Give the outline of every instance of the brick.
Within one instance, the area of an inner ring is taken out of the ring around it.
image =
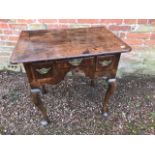
[[[16,29],[4,29],[3,32],[4,35],[19,35],[21,31],[22,30]]]
[[[127,36],[128,39],[149,39],[150,35],[150,33],[128,33]]]
[[[155,26],[149,25],[139,25],[139,26],[136,30],[136,32],[154,32],[155,30]]]
[[[33,23],[35,21],[31,19],[19,19],[15,21],[17,22],[15,23],[26,24]]]
[[[18,36],[9,36],[8,40],[11,41],[17,41],[18,40]]]
[[[152,35],[151,33],[150,39],[153,39],[154,41],[155,37],[155,33],[153,33]]]
[[[0,19],[0,23],[7,23],[9,20],[10,19]]]
[[[155,19],[150,19],[149,22],[149,24],[155,25]]]
[[[64,28],[62,29],[69,28],[69,25],[67,24],[60,24],[59,23],[58,28]]]
[[[125,42],[130,45],[142,45],[144,42],[144,40],[140,39],[123,39],[124,41]]]
[[[16,44],[16,42],[14,42],[6,41],[5,44],[7,46],[15,46]]]
[[[99,23],[100,20],[98,19],[77,19],[77,23],[87,23],[92,24]]]
[[[138,19],[138,22],[136,23],[141,24],[147,24],[148,22],[148,20],[146,19]]]
[[[10,23],[15,24],[17,20],[18,19],[9,19],[8,23]]]
[[[151,45],[155,46],[155,40],[147,40],[146,42],[145,40],[145,45]]]
[[[124,19],[124,23],[127,24],[136,24],[137,23],[137,19]]]
[[[3,29],[3,34],[12,34],[13,31],[11,30],[6,30],[8,29],[4,30]]]
[[[47,25],[45,24],[30,24],[29,26],[28,24],[28,29],[31,30],[45,29],[47,29]]]
[[[122,21],[124,20],[120,19],[102,19],[101,18],[100,23],[109,24],[122,24]]]
[[[69,28],[69,25],[65,24],[67,25],[63,24],[64,25],[58,24],[50,24],[52,25],[47,25],[48,27],[48,29],[64,29]]]
[[[77,24],[73,23],[75,24],[69,24],[69,27],[72,28],[86,28],[92,26],[91,24],[81,24],[77,23],[79,24],[75,23]]]
[[[15,29],[26,29],[27,27],[27,25],[25,24],[9,24],[9,27]]]
[[[21,31],[22,30],[16,29],[12,29],[12,34],[15,35],[19,35]]]
[[[108,27],[110,28],[109,29],[113,31],[130,31],[131,29],[131,27],[129,26],[122,26],[112,25]]]
[[[76,19],[59,19],[59,21],[58,19],[59,23],[76,23]]]
[[[47,29],[58,29],[59,27],[59,25],[57,24],[47,24]]]
[[[0,28],[9,28],[8,24],[4,23],[0,23]]]
[[[57,19],[39,19],[38,22],[43,23],[57,23]]]
[[[8,40],[8,36],[0,36],[0,39],[1,41]]]

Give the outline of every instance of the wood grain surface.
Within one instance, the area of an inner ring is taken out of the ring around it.
[[[104,27],[92,27],[90,28],[67,29],[53,30],[44,30],[22,31],[19,38],[18,42],[15,48],[11,57],[11,63],[15,63],[34,62],[39,61],[54,60],[70,58],[83,57],[100,55],[127,52],[131,51],[131,47],[130,47],[111,32]]]

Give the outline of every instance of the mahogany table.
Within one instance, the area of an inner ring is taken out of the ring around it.
[[[45,84],[56,84],[63,80],[66,74],[73,69],[77,68],[85,73],[91,80],[92,86],[95,78],[105,76],[108,82],[109,86],[104,98],[102,111],[104,116],[107,116],[108,112],[108,105],[110,96],[112,95],[116,87],[116,80],[115,78],[118,65],[121,54],[122,53],[131,51],[131,47],[130,47],[111,32],[104,27],[92,27],[90,28],[67,29],[53,30],[40,30],[22,31],[19,38],[18,42],[15,48],[11,57],[11,63],[23,63],[27,74],[31,89],[31,94],[34,104],[39,108],[43,115],[43,119],[42,123],[46,125],[49,121],[46,110],[43,105],[39,96],[40,92],[46,93]]]

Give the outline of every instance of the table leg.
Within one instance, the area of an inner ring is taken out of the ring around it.
[[[41,101],[40,97],[39,93],[40,95],[40,89],[36,88],[32,88],[31,90],[31,94],[33,101],[33,102],[37,108],[41,111],[44,119],[41,121],[41,124],[45,126],[46,124],[47,126],[49,122],[49,118],[48,118],[46,109],[43,105]]]
[[[45,85],[44,84],[41,88],[42,94],[46,94],[47,92],[46,87],[45,89]]]
[[[93,88],[95,86],[95,82],[94,79],[91,79],[90,84]]]
[[[116,79],[108,79],[108,89],[105,95],[104,101],[103,102],[103,106],[102,113],[103,111],[103,116],[107,117],[108,115],[108,110],[109,100],[114,91],[115,91],[116,87]]]
[[[94,57],[94,63],[91,74],[91,78],[90,85],[93,87],[95,87],[95,77],[96,67],[97,61],[97,57]]]

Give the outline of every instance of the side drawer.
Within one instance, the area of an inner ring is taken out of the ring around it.
[[[97,56],[96,67],[96,71],[109,70],[109,71],[115,69],[117,69],[117,65],[119,60],[119,57],[115,55],[110,55],[106,56]]]
[[[55,64],[54,62],[35,62],[37,63],[32,63],[31,67],[34,80],[35,79],[42,79],[49,78],[55,75],[55,66],[54,68]]]

